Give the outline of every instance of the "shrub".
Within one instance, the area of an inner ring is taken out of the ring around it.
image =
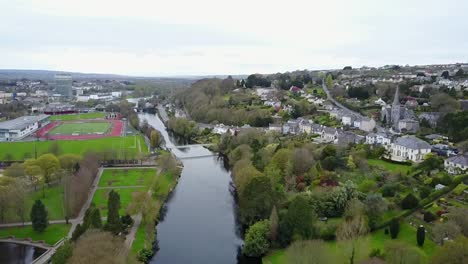
[[[269,250],[270,246],[269,236],[270,230],[270,222],[267,220],[262,220],[254,224],[247,230],[245,238],[245,245],[244,243],[243,253],[248,256],[254,257],[258,257],[264,254]]]
[[[379,248],[375,248],[373,249],[372,249],[369,255],[369,257],[373,258],[372,257],[382,258],[383,256],[383,254]]]
[[[144,248],[139,251],[137,256],[137,260],[144,263],[149,263],[154,254],[152,250]]]
[[[416,197],[411,193],[410,193],[401,201],[401,205],[403,209],[412,209],[418,206],[419,201],[417,197]]]
[[[427,210],[424,214],[424,221],[429,223],[437,219],[437,218],[432,212],[428,211]]]
[[[73,247],[70,241],[65,241],[56,251],[52,258],[52,262],[55,264],[63,264],[67,263],[67,261],[72,255],[73,251]]]
[[[425,238],[425,228],[421,225],[420,225],[417,230],[417,243],[419,247],[423,246]]]
[[[400,230],[400,224],[398,219],[397,218],[393,218],[390,222],[389,226],[391,238],[394,239],[396,239]]]
[[[126,216],[121,216],[121,220],[122,224],[126,226],[130,226],[132,225],[134,221],[133,220],[129,214],[124,215]]]
[[[390,197],[394,196],[398,188],[399,187],[395,184],[386,184],[382,186],[382,195],[385,197]]]

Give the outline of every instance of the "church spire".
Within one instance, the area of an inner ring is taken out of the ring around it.
[[[398,105],[400,104],[399,97],[399,85],[397,85],[397,86],[394,97],[393,105]]]

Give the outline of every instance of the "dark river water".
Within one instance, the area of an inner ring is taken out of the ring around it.
[[[43,249],[30,246],[13,243],[5,242],[0,242],[0,264],[28,264],[41,255],[46,251]]]
[[[203,147],[174,148],[185,144],[165,131],[165,126],[157,116],[150,114],[139,114],[141,120],[146,119],[150,125],[159,130],[165,139],[167,148],[172,149],[174,154],[182,160],[184,166],[180,180],[162,212],[162,217],[157,227],[157,239],[160,248],[150,263],[166,264],[191,263],[215,264],[226,263],[261,263],[259,259],[248,259],[241,257],[240,248],[243,242],[241,236],[240,227],[236,220],[236,206],[229,169],[224,164],[224,160]]]

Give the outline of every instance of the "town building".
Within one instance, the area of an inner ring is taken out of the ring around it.
[[[390,152],[389,159],[400,162],[412,161],[413,162],[419,162],[423,161],[424,157],[431,152],[431,145],[428,143],[414,136],[405,136],[399,137],[390,145]]]
[[[391,136],[387,134],[383,133],[370,133],[366,135],[365,139],[365,143],[368,144],[376,144],[385,146],[389,146],[391,143]]]
[[[12,141],[19,140],[29,135],[35,131],[39,128],[48,123],[48,115],[42,114],[35,116],[25,116],[21,117],[11,120],[0,122],[0,141]]]
[[[448,158],[444,161],[444,166],[447,172],[451,173],[452,174],[460,174],[466,172],[468,168],[468,152],[466,152],[466,153]]]
[[[376,123],[374,119],[372,118],[362,118],[360,124],[359,129],[364,131],[369,132],[373,131],[376,126]]]
[[[72,78],[70,74],[56,74],[55,77],[55,93],[59,94],[64,97],[71,97],[73,96],[72,83],[73,83]]]
[[[416,133],[419,129],[419,122],[413,119],[403,119],[398,122],[398,130],[403,132],[403,131],[411,133]]]

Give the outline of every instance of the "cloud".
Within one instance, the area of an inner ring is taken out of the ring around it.
[[[464,61],[468,58],[468,38],[463,33],[468,26],[464,11],[468,9],[468,4],[457,1],[403,1],[339,0],[319,1],[291,0],[287,1],[241,0],[235,1],[209,0],[187,1],[180,0],[164,1],[134,0],[130,1],[112,0],[90,0],[72,1],[50,0],[20,0],[2,3],[4,23],[0,24],[0,68],[33,68],[142,75],[225,74],[260,72],[275,72],[299,69],[340,68],[344,66],[381,65],[390,63],[413,64]]]

